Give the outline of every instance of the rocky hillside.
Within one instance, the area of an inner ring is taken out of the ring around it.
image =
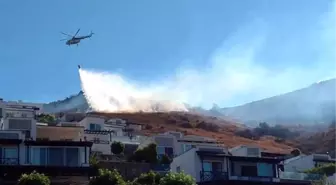
[[[216,105],[210,110],[206,110],[199,107],[189,107],[190,112],[196,113],[200,113],[204,115],[220,117],[229,120],[242,123],[248,126],[254,126],[261,122],[266,122],[271,125],[276,124],[295,126],[300,125],[304,125],[303,129],[308,129],[306,126],[308,125],[314,130],[322,125],[329,125],[335,118],[335,99],[336,79],[329,80],[314,84],[306,88],[284,94],[245,104],[240,106],[227,108],[221,108]],[[81,92],[62,100],[61,100],[45,104],[44,109],[47,113],[64,112],[84,112],[88,111],[89,107],[84,97],[82,92]],[[313,124],[316,127],[311,127]]]
[[[184,133],[186,135],[194,135],[212,138],[216,139],[219,142],[229,147],[233,147],[239,145],[253,145],[258,146],[266,150],[271,152],[288,153],[293,149],[290,142],[277,142],[276,138],[267,136],[259,139],[258,140],[254,140],[237,136],[235,133],[240,128],[239,124],[219,118],[208,116],[187,113],[181,112],[172,112],[168,113],[108,113],[110,114],[102,113],[92,113],[104,116],[108,118],[114,118],[116,117],[128,120],[128,121],[138,123],[144,124],[142,134],[147,135],[152,135],[169,131],[176,131]]]
[[[336,157],[335,152],[336,154],[336,141],[335,143],[336,135],[336,129],[331,127],[328,131],[324,132],[320,132],[313,135],[301,137],[296,140],[296,147],[301,149],[302,152],[307,153],[313,153],[311,152],[318,153],[323,153],[323,154],[327,153],[333,157],[335,158]]]

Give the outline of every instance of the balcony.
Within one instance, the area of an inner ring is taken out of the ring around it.
[[[278,178],[286,180],[296,180],[309,181],[313,181],[322,179],[322,175],[318,174],[309,174],[305,173],[289,172],[280,172],[279,176],[281,176]]]
[[[273,177],[269,177],[253,176],[231,176],[230,175],[229,180],[238,180],[243,181],[258,182],[273,182]]]
[[[228,174],[227,172],[215,171],[201,171],[200,174],[200,180],[201,182],[212,181],[223,180],[227,180],[228,178]]]
[[[151,165],[151,170],[158,172],[166,172],[170,171],[170,164],[154,164],[156,165]]]
[[[110,142],[107,140],[91,140],[89,141],[94,143],[92,144],[108,144],[109,146]]]
[[[19,164],[18,159],[19,158],[0,158],[0,165],[18,165]]]

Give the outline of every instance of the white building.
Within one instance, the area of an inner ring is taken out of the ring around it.
[[[329,155],[325,154],[313,154],[309,155],[302,155],[291,158],[288,159],[284,161],[284,170],[287,172],[303,172],[310,169],[323,165],[332,163],[336,163],[336,160],[331,158]]]
[[[130,123],[124,120],[116,118],[114,119],[110,119],[106,120],[106,118],[102,116],[91,114],[87,114],[79,123],[79,125],[84,127],[84,137],[87,141],[91,141],[94,143],[92,147],[92,151],[95,152],[106,155],[111,155],[111,149],[110,145],[115,141],[120,142],[124,144],[126,150],[130,146],[136,145],[135,149],[140,143],[141,136],[137,135],[138,131],[142,128],[140,124]]]
[[[285,183],[292,184],[310,184],[309,179],[291,178],[282,178],[279,172],[279,167],[284,159],[276,157],[261,157],[261,149],[255,147],[243,146],[236,147],[230,150],[230,151],[224,148],[219,147],[201,146],[197,146],[175,157],[174,158],[171,164],[171,171],[176,172],[184,171],[186,173],[194,177],[199,184],[204,183],[208,183],[217,181],[218,184],[228,184],[239,181],[249,181],[249,184],[274,184],[278,183],[285,184]]]
[[[157,152],[159,156],[166,155],[170,156],[171,157],[178,155],[187,151],[197,146],[203,146],[216,147],[221,145],[215,140],[211,138],[201,137],[202,136],[189,135],[185,135],[180,132],[176,132],[170,131],[165,133],[156,135],[145,141],[141,143],[141,147],[148,145],[150,143],[155,143],[157,146]]]

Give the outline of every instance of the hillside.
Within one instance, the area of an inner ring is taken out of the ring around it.
[[[335,118],[335,109],[336,79],[329,80],[314,84],[310,86],[299,90],[265,99],[245,104],[240,106],[228,108],[218,108],[212,109],[218,116],[218,111],[223,115],[244,123],[248,125],[255,125],[261,122],[266,122],[270,124],[292,125],[296,125],[300,124],[305,125],[313,125],[330,124]]]
[[[221,108],[216,105],[210,110],[203,109],[200,107],[194,107],[188,106],[190,112],[203,114],[203,115],[220,117],[229,120],[242,123],[248,126],[254,126],[261,122],[266,122],[270,124],[274,124],[289,125],[295,127],[302,124],[303,128],[297,128],[308,130],[307,124],[311,130],[314,131],[322,125],[328,125],[335,117],[335,99],[336,79],[329,80],[314,84],[308,87],[284,94],[234,107],[226,108]],[[48,103],[44,105],[44,111],[48,113],[65,112],[87,112],[89,108],[88,104],[82,92],[78,93],[63,100],[59,100],[54,102]]]
[[[300,148],[302,152],[307,153],[315,152],[316,153],[329,153],[332,157],[336,157],[335,155],[336,149],[336,141],[335,143],[336,135],[336,130],[335,128],[331,128],[331,129],[325,132],[316,133],[316,134],[304,137],[301,137],[296,140],[296,147]]]
[[[236,136],[234,133],[236,130],[240,128],[236,123],[213,117],[206,116],[194,114],[177,112],[171,112],[169,113],[107,113],[93,113],[95,114],[102,115],[106,117],[116,117],[120,118],[125,119],[131,122],[140,123],[144,124],[142,133],[145,135],[151,135],[168,131],[178,131],[188,135],[196,135],[200,136],[213,138],[224,144],[225,146],[232,147],[239,145],[246,144],[250,144],[259,146],[264,149],[268,151],[275,152],[287,153],[293,148],[284,143],[278,143],[273,140],[275,139],[271,137],[263,138],[257,141]]]

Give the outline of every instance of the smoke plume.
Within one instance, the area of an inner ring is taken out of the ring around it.
[[[82,89],[87,100],[91,108],[96,111],[105,112],[136,112],[140,111],[147,112],[155,112],[178,111],[187,111],[187,110],[182,102],[177,101],[164,97],[169,97],[167,89],[163,90],[154,86],[155,87],[151,87],[143,88],[139,87],[126,81],[119,75],[107,73],[90,71],[88,70],[80,69],[79,72],[82,85]],[[166,96],[163,94],[167,94]]]
[[[279,30],[278,23],[257,19],[242,27],[225,40],[221,46],[205,61],[208,65],[193,69],[182,67],[178,68],[169,78],[157,79],[155,83],[148,84],[144,86],[126,79],[120,74],[79,69],[83,92],[93,110],[110,112],[131,111],[143,111],[147,112],[160,111],[186,111],[185,103],[194,106],[211,107],[214,103],[224,106],[231,106],[280,94],[302,88],[318,81],[335,77],[335,6],[335,2],[330,11],[321,16],[321,20],[309,23],[300,30]],[[286,37],[279,39],[282,33],[288,31]],[[274,61],[274,65],[270,65]]]

